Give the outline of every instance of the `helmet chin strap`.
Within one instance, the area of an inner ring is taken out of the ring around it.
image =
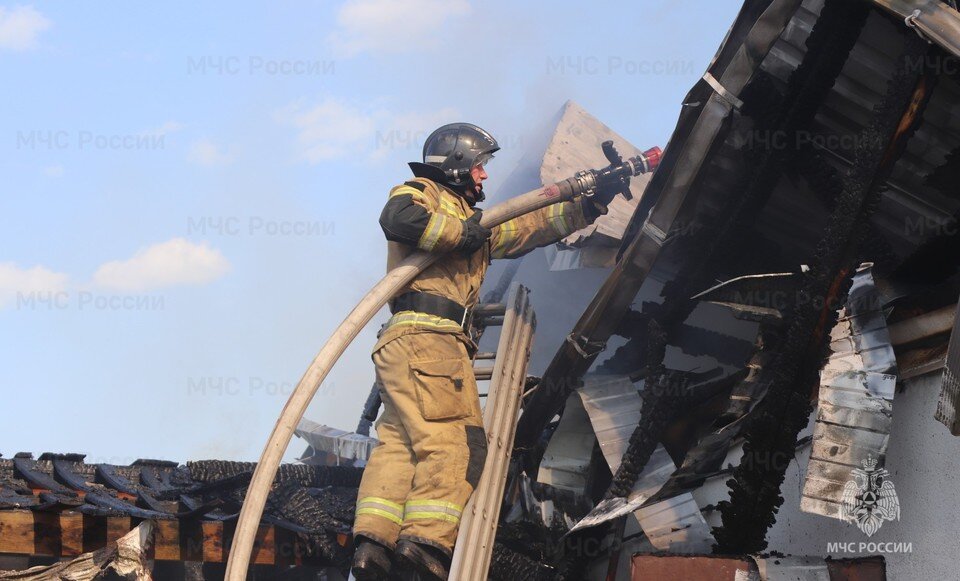
[[[466,182],[458,184],[449,182],[445,184],[461,197],[465,199],[471,207],[484,200],[485,196],[481,184],[477,190],[478,186],[471,177],[468,177]]]
[[[473,179],[472,175],[468,172],[464,176],[458,175],[459,180],[455,180],[453,175],[434,166],[428,164],[417,162],[411,162],[408,164],[416,177],[424,177],[447,186],[467,201],[471,207],[485,199],[482,185],[479,185],[479,193],[477,190],[477,185]]]
[[[475,184],[475,186],[471,189],[471,193],[474,200],[470,205],[473,206],[477,203],[483,202],[485,199],[485,195],[482,184]],[[471,177],[471,184],[473,181]]]
[[[452,171],[447,171],[446,174],[448,181],[447,185],[453,189],[465,199],[466,199],[471,207],[484,200],[485,196],[483,191],[482,184],[476,184],[471,171],[455,170]]]

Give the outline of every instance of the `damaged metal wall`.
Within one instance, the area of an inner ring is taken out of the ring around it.
[[[883,468],[893,417],[893,400],[897,380],[895,355],[887,329],[881,296],[874,283],[869,266],[863,266],[855,276],[845,307],[831,333],[831,354],[822,372],[812,445],[801,504],[802,511],[838,518],[846,518],[843,511],[844,492],[851,479],[851,471],[871,461]]]

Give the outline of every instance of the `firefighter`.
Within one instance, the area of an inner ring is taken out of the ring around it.
[[[446,579],[464,505],[479,482],[486,455],[486,439],[471,359],[476,347],[465,331],[491,258],[515,258],[554,242],[591,223],[603,213],[616,192],[599,191],[594,195],[555,204],[488,229],[480,224],[481,210],[475,206],[484,199],[485,166],[500,147],[488,132],[470,123],[442,125],[424,141],[423,163],[409,163],[415,177],[391,190],[379,221],[388,241],[388,272],[414,251],[424,251],[442,255],[390,301],[392,315],[380,333],[372,355],[385,409],[376,425],[380,443],[372,452],[358,492],[354,530],[356,547],[352,572],[357,580],[387,579],[395,560],[399,569],[414,572],[427,579]]]

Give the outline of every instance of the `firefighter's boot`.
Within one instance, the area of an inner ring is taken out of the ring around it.
[[[449,558],[441,551],[433,547],[405,540],[398,542],[396,553],[399,567],[406,572],[414,572],[418,574],[420,579],[424,581],[443,581],[447,579],[449,572]]]
[[[381,544],[362,537],[358,537],[351,571],[356,581],[375,581],[387,579],[392,567],[392,562],[389,550]]]

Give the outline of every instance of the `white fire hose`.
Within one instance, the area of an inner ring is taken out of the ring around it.
[[[442,255],[418,251],[411,255],[389,273],[368,292],[335,331],[311,363],[285,405],[264,449],[251,479],[240,513],[226,567],[225,581],[243,581],[246,577],[256,534],[266,502],[283,455],[308,405],[333,366],[360,331],[393,296]],[[483,212],[481,225],[491,228],[514,218],[572,198],[579,194],[591,195],[598,184],[618,180],[626,194],[630,177],[653,169],[659,161],[660,151],[657,147],[643,155],[623,161],[606,153],[613,145],[605,143],[603,148],[612,165],[602,170],[580,171],[575,177],[520,195]]]

